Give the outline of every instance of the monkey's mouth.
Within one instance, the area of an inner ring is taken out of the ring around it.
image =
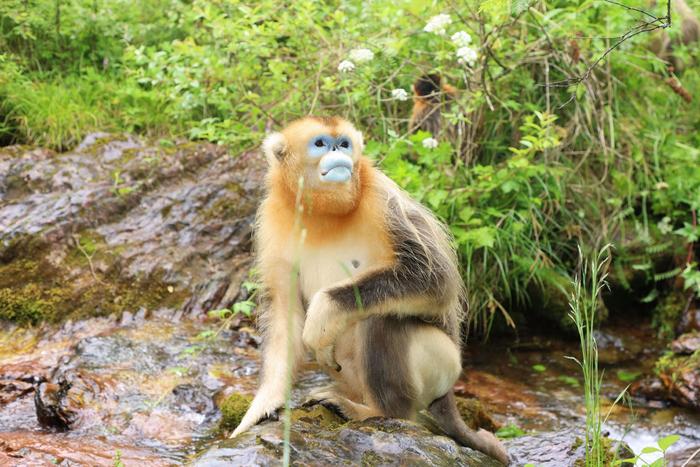
[[[325,182],[345,182],[349,181],[352,175],[353,163],[352,159],[348,156],[344,154],[335,152],[331,152],[322,158],[319,165],[320,179]]]

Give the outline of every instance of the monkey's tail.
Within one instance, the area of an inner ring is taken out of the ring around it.
[[[428,408],[428,410],[443,431],[449,436],[462,445],[482,452],[496,459],[507,466],[511,463],[507,452],[503,446],[493,434],[485,430],[474,431],[469,428],[462,419],[457,407],[454,393],[452,388],[448,393],[432,402]]]

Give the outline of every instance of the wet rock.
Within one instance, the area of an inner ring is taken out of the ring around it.
[[[194,444],[211,435],[218,425],[219,413],[213,398],[226,386],[244,393],[253,393],[257,383],[257,350],[237,347],[243,341],[237,331],[221,330],[216,335],[203,338],[202,333],[216,324],[189,320],[176,324],[166,320],[152,319],[122,327],[116,319],[95,318],[87,321],[75,321],[54,329],[13,331],[0,335],[0,398],[5,403],[0,403],[0,465],[3,465],[3,436],[12,441],[6,452],[28,465],[47,465],[56,458],[64,458],[79,465],[112,465],[111,459],[117,450],[122,450],[125,465],[162,465],[181,464]],[[21,435],[25,430],[35,434],[35,438]],[[95,451],[102,451],[103,457],[96,457]]]
[[[0,433],[0,465],[7,466],[98,466],[113,467],[117,465],[152,467],[176,465],[176,459],[169,459],[161,453],[155,453],[151,450],[127,444],[113,444],[98,438],[86,439],[70,439],[59,434],[45,433],[38,433],[31,431]],[[116,463],[121,460],[121,464]]]
[[[0,405],[5,405],[34,391],[34,389],[31,383],[19,380],[0,380]]]
[[[505,445],[511,457],[512,465],[519,465],[531,464],[541,467],[571,467],[583,465],[585,449],[581,433],[573,430],[563,430],[558,432],[542,433],[523,436],[506,441]],[[634,456],[631,450],[624,444],[605,438],[603,443],[607,448],[607,456],[605,465],[609,465],[609,460],[630,458]],[[620,465],[632,465],[627,462]]]
[[[660,377],[664,384],[668,390],[670,399],[678,405],[695,409],[700,411],[700,354],[695,355],[675,362],[660,373]]]
[[[632,396],[639,397],[654,401],[662,401],[668,398],[668,392],[666,387],[659,377],[652,376],[648,376],[638,381],[635,381],[630,387],[630,393]]]
[[[671,351],[663,355],[656,363],[655,371],[657,379],[648,379],[643,383],[633,386],[633,394],[651,399],[656,399],[663,394],[663,399],[669,400],[678,405],[695,409],[700,409],[700,347],[699,349],[700,339],[698,333],[690,333],[681,336],[671,344]],[[659,386],[663,387],[662,391]]]
[[[700,333],[700,301],[691,297],[689,301],[684,308],[684,311],[677,324],[676,329],[676,334],[689,333],[695,331]]]
[[[223,147],[209,144],[179,143],[167,149],[129,136],[97,134],[88,136],[74,151],[61,154],[43,150],[0,150],[0,319],[20,319],[26,322],[38,322],[53,316],[105,315],[127,311],[137,322],[157,308],[169,307],[195,315],[234,302],[250,263],[251,229],[254,212],[261,194],[265,163],[259,153],[247,153],[232,158]]]
[[[294,465],[413,465],[422,466],[445,465],[476,466],[501,466],[498,462],[479,452],[458,445],[450,438],[432,433],[418,423],[403,420],[375,418],[359,422],[344,422],[325,409],[309,409],[296,411],[290,437],[291,461]],[[225,466],[258,466],[281,465],[283,452],[283,421],[264,422],[234,439],[227,439],[215,443],[198,456],[193,465],[202,467]]]
[[[699,350],[700,348],[700,332],[693,332],[682,335],[671,343],[670,347],[673,352],[678,355],[690,355]]]

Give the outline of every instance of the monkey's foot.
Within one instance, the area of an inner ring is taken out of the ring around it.
[[[253,426],[268,420],[278,420],[282,404],[280,403],[271,402],[265,398],[257,397],[251,405],[240,423],[229,437],[233,438],[246,431]]]
[[[307,400],[304,405],[309,406],[320,404],[343,418],[347,420],[363,420],[368,418],[382,415],[381,411],[364,404],[353,401],[339,394],[336,390],[331,387],[324,387],[312,393]]]

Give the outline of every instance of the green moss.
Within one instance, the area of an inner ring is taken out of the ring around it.
[[[293,422],[300,421],[311,423],[320,427],[325,428],[335,429],[341,426],[345,425],[346,421],[334,412],[319,404],[308,408],[294,409],[291,416]]]
[[[626,443],[607,437],[601,437],[601,446],[604,457],[602,465],[609,466],[614,465],[629,466],[633,466],[634,464],[630,462],[623,462],[618,464],[619,460],[632,458],[635,456],[633,452]],[[582,438],[576,437],[569,451],[569,453],[573,455],[584,443]],[[580,457],[575,460],[573,465],[576,467],[583,467],[586,465],[584,457]]]
[[[657,361],[655,365],[655,372],[657,376],[668,378],[672,381],[676,380],[678,375],[693,368],[700,366],[700,350],[696,350],[692,355],[678,355],[669,351],[663,354]]]
[[[42,297],[41,289],[34,284],[29,284],[20,289],[0,289],[0,320],[12,321],[21,324],[34,324],[44,319],[47,313],[50,315],[53,310],[53,304]]]
[[[304,407],[293,409],[291,415],[292,423],[300,422],[309,423],[325,429],[336,429],[346,424],[346,421],[334,412],[319,404],[309,407]],[[219,425],[219,429],[229,431],[235,429],[240,423],[252,401],[251,396],[234,393],[221,401],[219,405],[222,415]]]
[[[12,321],[22,324],[31,324],[43,321],[59,321],[63,319],[116,314],[141,308],[152,309],[163,307],[178,307],[189,296],[185,290],[169,290],[169,284],[165,283],[160,276],[144,277],[133,279],[123,277],[117,267],[113,266],[104,274],[90,271],[90,262],[100,261],[109,265],[118,256],[107,248],[102,238],[94,232],[84,231],[78,236],[81,248],[74,247],[68,250],[61,265],[57,266],[46,259],[51,251],[46,244],[33,237],[27,237],[15,240],[0,252],[0,320]]]
[[[376,451],[369,450],[363,453],[360,463],[361,467],[372,467],[382,465],[387,465],[387,460],[375,452]]]
[[[665,339],[672,339],[675,333],[674,329],[680,318],[686,302],[685,297],[679,293],[672,293],[661,298],[658,303],[653,312],[652,322],[652,326],[656,329],[659,336]]]
[[[226,196],[218,199],[212,203],[209,207],[202,211],[201,215],[206,219],[222,219],[235,217],[239,209],[237,197],[235,195],[230,197]]]
[[[249,406],[253,397],[234,393],[222,401],[220,405],[222,416],[219,426],[220,429],[227,430],[233,430],[239,425]]]

